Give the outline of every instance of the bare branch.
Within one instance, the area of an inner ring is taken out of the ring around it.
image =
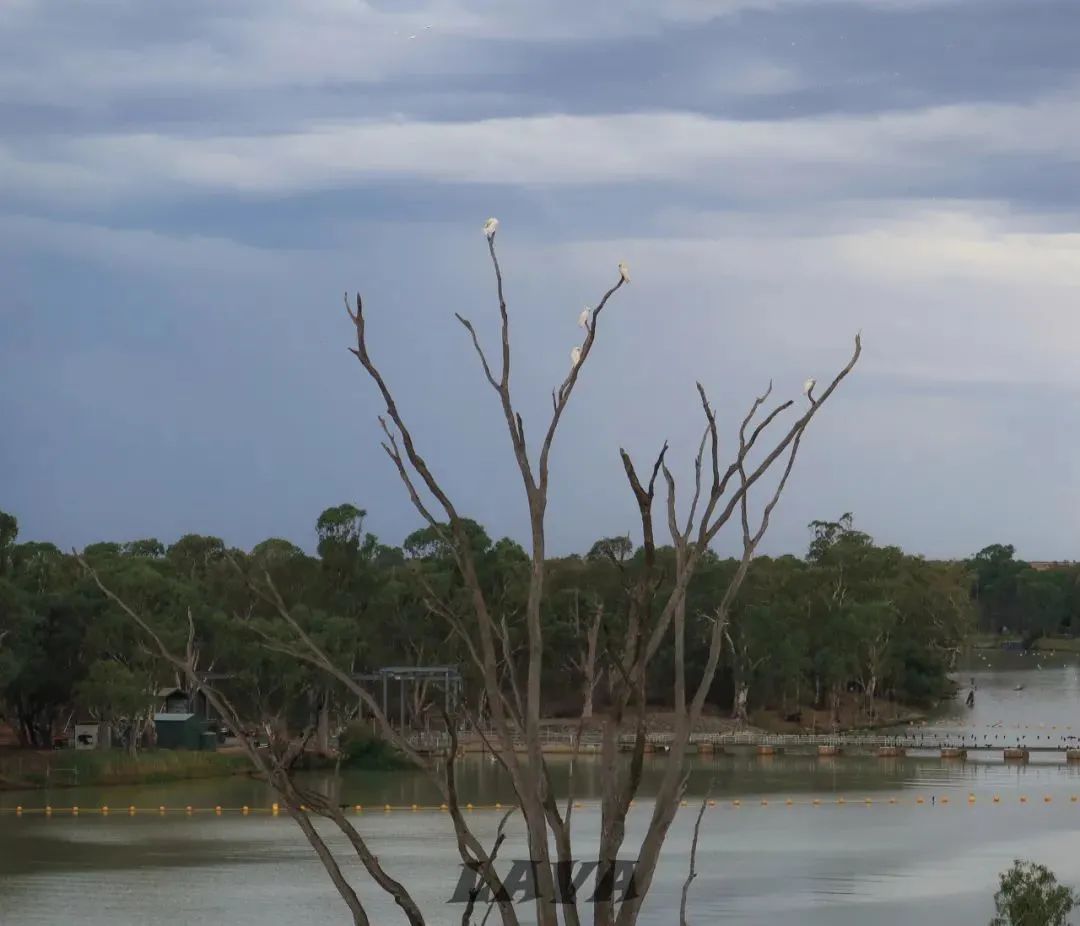
[[[493,846],[489,853],[489,863],[493,864],[505,839],[505,826],[511,815],[516,811],[512,808],[505,813],[500,821]],[[471,926],[473,913],[480,889],[476,888],[470,892],[469,900],[462,916],[461,926]],[[494,904],[490,901],[482,923],[486,923],[491,912],[494,908]]]
[[[557,391],[553,414],[543,441],[539,462],[538,489],[546,495],[549,472],[548,461],[553,440],[563,413],[569,401],[572,391],[589,356],[596,338],[599,317],[609,300],[625,283],[625,279],[620,276],[619,281],[606,291],[592,314],[592,322],[589,326],[586,337],[581,347],[581,353],[578,362],[572,366],[566,378]]]
[[[449,748],[446,760],[446,779],[448,807],[458,840],[459,851],[464,863],[473,870],[479,873],[499,906],[505,926],[517,926],[518,918],[502,882],[493,865],[494,857],[485,851],[478,841],[470,833],[461,812],[456,783],[456,762],[459,746],[456,722],[444,712],[444,721],[449,737]],[[502,841],[497,840],[494,852]],[[513,808],[506,814],[507,819],[513,811]]]
[[[642,485],[631,459],[625,450],[620,447],[620,454],[624,467],[638,506],[643,528],[643,543],[647,566],[651,567],[655,559],[655,543],[651,511],[657,474],[661,469],[669,445],[665,442],[653,466],[647,491]]]
[[[248,735],[236,710],[222,694],[199,677],[192,660],[194,651],[194,624],[189,610],[189,635],[185,660],[171,651],[162,638],[144,618],[104,584],[98,574],[81,555],[73,551],[76,560],[103,594],[123,611],[155,644],[164,659],[181,671],[192,687],[201,692],[225,722],[257,769],[261,771],[282,798],[288,811],[300,827],[349,910],[355,926],[371,926],[366,911],[355,892],[344,877],[331,851],[313,826],[296,795],[286,767],[279,761],[273,763],[257,749]]]
[[[500,384],[504,389],[508,387],[511,357],[510,353],[509,320],[507,307],[504,292],[503,278],[494,245],[494,235],[488,241],[489,252],[496,278],[501,323],[502,359],[502,367]]]
[[[704,450],[711,430],[708,425],[703,433],[694,465],[695,474],[694,485],[694,493],[688,514],[685,528],[682,534],[684,539],[688,538],[692,530],[701,493],[702,481],[702,466]]]
[[[688,874],[682,889],[680,905],[680,917],[679,922],[680,926],[688,926],[686,915],[687,903],[690,886],[696,875],[696,859],[701,823],[706,810],[711,792],[711,785],[701,803],[694,826],[690,853]]]
[[[480,359],[485,376],[492,387],[498,391],[500,387],[500,383],[496,381],[491,371],[489,363],[479,342],[475,329],[471,322],[458,313],[455,313],[455,317],[466,329],[470,335],[475,349]]]
[[[396,467],[400,477],[405,485],[413,505],[422,516],[436,531],[444,541],[449,542],[441,525],[433,516],[424,504],[403,462],[395,437],[390,430],[383,416],[379,416],[378,421],[388,440],[381,445]]]

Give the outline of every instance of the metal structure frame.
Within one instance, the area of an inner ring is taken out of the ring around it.
[[[359,682],[370,682],[381,683],[381,703],[383,715],[389,719],[389,684],[393,681],[399,683],[399,693],[398,720],[401,731],[405,734],[405,684],[421,682],[431,682],[443,684],[444,707],[448,715],[460,704],[463,683],[462,677],[456,666],[441,665],[443,666],[391,666],[381,668],[372,673],[363,673],[353,674],[352,678]],[[360,701],[360,716],[363,716],[363,702]]]

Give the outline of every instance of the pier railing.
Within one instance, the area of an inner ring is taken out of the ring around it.
[[[707,744],[717,748],[736,747],[814,748],[823,746],[854,750],[892,748],[910,750],[951,748],[973,750],[997,750],[1018,746],[1032,751],[1059,752],[1080,749],[1080,737],[1043,733],[1028,735],[1015,734],[1003,731],[991,733],[963,733],[955,731],[928,731],[916,733],[868,732],[861,733],[811,733],[789,734],[753,732],[696,732],[689,738],[693,745]],[[579,740],[575,731],[545,730],[539,734],[541,747],[550,750],[573,750],[575,743],[587,752],[600,748],[600,730],[583,730]],[[448,748],[449,738],[445,732],[418,732],[409,737],[410,744],[421,751],[442,752]],[[458,734],[461,745],[474,748],[497,741],[497,734],[491,730],[477,731],[471,728]],[[675,735],[667,732],[646,733],[646,742],[655,748],[671,747]],[[636,734],[629,733],[619,736],[618,745],[621,750],[632,748]],[[527,748],[528,740],[523,733],[513,735],[513,747],[519,750]]]

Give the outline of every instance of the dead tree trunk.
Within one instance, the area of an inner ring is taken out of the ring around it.
[[[331,754],[330,741],[330,691],[324,688],[320,695],[317,717],[316,738],[315,748],[319,755],[325,758]]]

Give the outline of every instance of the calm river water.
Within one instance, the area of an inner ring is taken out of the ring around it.
[[[705,814],[691,899],[693,922],[765,925],[786,922],[818,926],[987,923],[998,872],[1019,856],[1047,863],[1067,884],[1080,882],[1080,772],[1036,753],[1029,765],[1006,765],[995,754],[960,763],[913,755],[904,759],[726,756],[698,760],[688,785],[692,796],[710,792],[718,803]],[[0,806],[112,806],[112,814],[0,816],[0,923],[4,926],[188,926],[295,926],[300,923],[345,924],[350,919],[294,825],[286,817],[141,812],[130,818],[123,807],[267,807],[273,799],[258,782],[234,779],[151,787],[0,794]],[[951,704],[924,729],[961,732],[978,740],[1026,738],[1031,745],[1080,734],[1080,666],[1073,657],[984,655],[957,674],[965,686],[973,676],[977,687],[975,708]],[[409,884],[433,926],[460,923],[461,909],[447,904],[460,870],[446,816],[434,811],[366,811],[357,819],[388,871]],[[693,798],[677,819],[642,922],[657,926],[675,924],[696,807]],[[334,784],[343,801],[367,806],[429,804],[435,797],[425,779],[413,773],[353,774]],[[489,758],[470,756],[463,769],[462,794],[479,805],[510,798]],[[575,814],[580,856],[590,857],[599,813],[588,797],[598,792],[596,765],[585,761],[576,776],[584,804]],[[404,922],[359,875],[355,880],[378,926]],[[500,814],[478,809],[471,817],[481,838],[493,839]],[[651,808],[643,798],[631,812],[628,845],[635,845]],[[522,857],[512,839],[501,857]],[[661,758],[648,768],[653,782],[664,764]]]

